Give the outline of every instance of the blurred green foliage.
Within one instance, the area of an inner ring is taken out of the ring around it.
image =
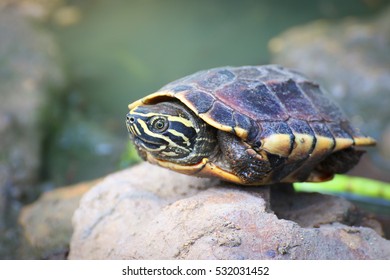
[[[333,180],[325,182],[319,183],[312,183],[308,182],[298,183],[294,183],[294,187],[297,191],[331,193],[335,194],[346,193],[352,193],[360,196],[378,198],[388,200],[390,206],[390,184],[388,183],[370,179],[358,177],[343,175],[336,175]]]
[[[120,168],[124,168],[131,165],[141,162],[142,159],[139,156],[133,143],[129,141],[126,146],[126,148],[124,152],[122,154],[120,161]]]

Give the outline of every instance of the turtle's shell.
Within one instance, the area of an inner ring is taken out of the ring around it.
[[[371,138],[363,135],[357,130],[353,128],[339,107],[328,98],[317,84],[298,72],[276,65],[259,66],[224,67],[201,71],[168,84],[156,92],[129,105],[130,109],[143,104],[152,104],[174,98],[178,99],[208,124],[218,129],[235,134],[252,147],[261,149],[284,158],[300,159],[304,160],[313,155],[324,155],[354,146],[374,145],[375,141]]]

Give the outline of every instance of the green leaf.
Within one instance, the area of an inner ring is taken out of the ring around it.
[[[349,176],[345,175],[336,175],[333,180],[325,182],[317,183],[304,182],[300,183],[294,183],[294,187],[297,191],[314,192],[351,193],[363,196],[379,198],[390,200],[390,183],[388,183],[366,178]]]

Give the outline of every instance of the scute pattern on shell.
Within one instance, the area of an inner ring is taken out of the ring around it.
[[[348,126],[347,130],[341,129],[341,122],[348,122],[340,108],[325,95],[318,85],[298,72],[275,65],[268,65],[264,66],[222,67],[198,72],[168,84],[159,91],[169,90],[177,93],[185,91],[184,95],[186,100],[192,104],[197,114],[206,121],[210,119],[221,126],[230,127],[234,134],[234,127],[238,127],[250,133],[250,126],[263,121],[286,121],[290,118],[312,122],[316,121],[330,123],[335,123],[338,128],[337,135],[359,135],[359,132]]]

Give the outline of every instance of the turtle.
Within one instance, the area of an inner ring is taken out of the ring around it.
[[[335,174],[345,173],[357,164],[365,151],[358,147],[375,145],[375,140],[352,126],[344,113],[331,99],[318,83],[310,79],[296,70],[277,65],[264,65],[260,66],[229,66],[200,71],[167,84],[157,91],[128,105],[129,111],[126,117],[126,124],[129,134],[141,158],[152,163],[181,173],[202,177],[215,177],[225,181],[241,185],[262,185],[279,183],[308,182],[319,182],[331,180]]]

